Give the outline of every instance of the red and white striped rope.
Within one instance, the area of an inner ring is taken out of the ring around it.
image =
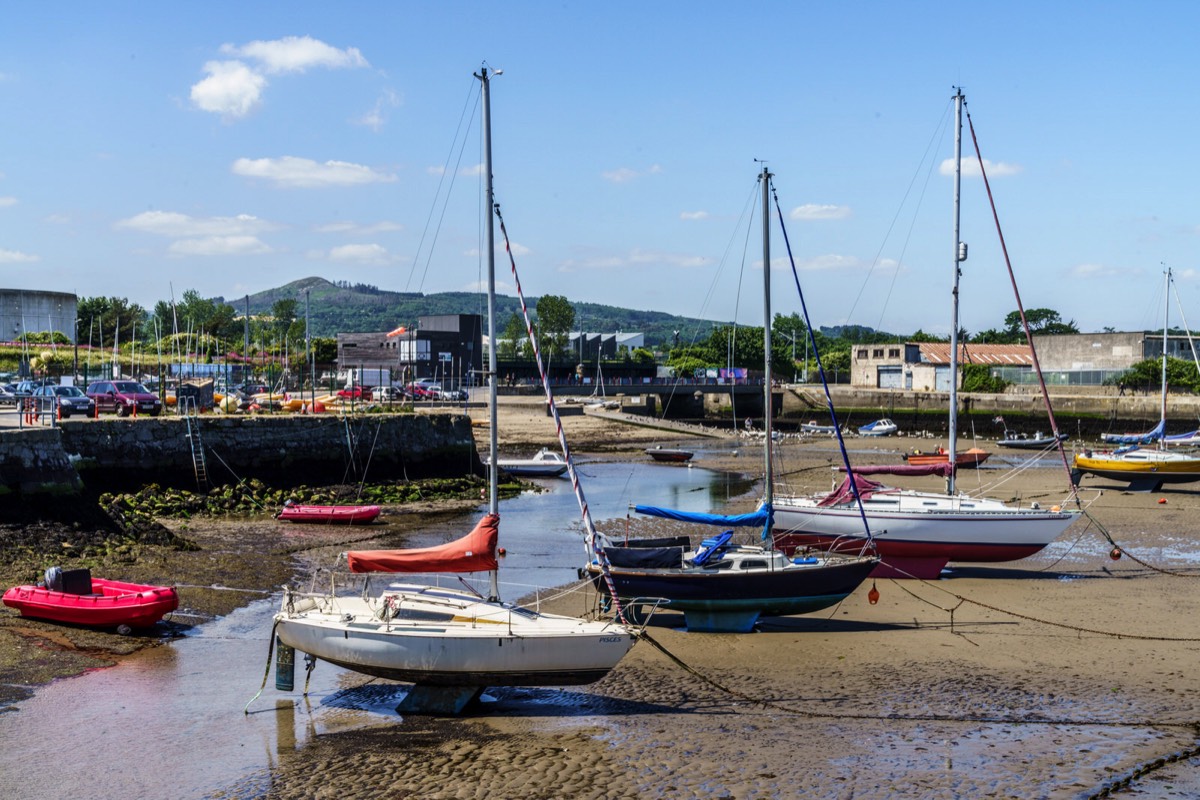
[[[552,393],[521,285],[500,207],[497,203],[494,208],[499,224],[526,327],[527,336],[531,344],[548,405],[552,415],[570,479],[580,508],[585,534],[585,544],[589,557],[595,557],[599,565],[610,594],[616,616],[621,622],[625,622],[623,610],[612,578],[608,560],[600,543],[565,435],[558,410]]]

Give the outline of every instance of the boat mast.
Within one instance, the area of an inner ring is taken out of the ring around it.
[[[957,431],[958,375],[959,287],[961,272],[959,265],[966,257],[960,238],[961,153],[962,121],[962,109],[964,98],[961,88],[956,88],[955,101],[955,155],[953,227],[954,235],[954,272],[952,290],[952,324],[950,342],[950,370],[948,450],[948,459],[951,466],[947,480],[947,493],[953,495],[955,490]]]
[[[764,503],[768,506],[773,505],[772,424],[772,381],[771,358],[772,350],[771,319],[770,238],[769,186],[771,174],[764,165],[761,173],[762,209],[763,268],[764,276],[764,333],[763,337],[764,355],[764,427],[765,435],[764,454],[765,462],[764,485]]]
[[[1168,387],[1167,372],[1169,296],[1171,275],[1171,271],[1168,267],[1164,274],[1164,315],[1162,364],[1161,369],[1161,396],[1160,433],[1158,444],[1158,449],[1166,449],[1166,440],[1167,392]]]
[[[482,100],[483,166],[485,178],[485,244],[487,264],[488,298],[487,302],[489,351],[488,365],[489,435],[489,514],[498,515],[498,477],[497,366],[495,312],[495,268],[493,211],[494,205],[490,113],[490,70],[485,66],[475,76],[481,81]],[[490,599],[499,599],[498,570],[492,570],[490,574]]]

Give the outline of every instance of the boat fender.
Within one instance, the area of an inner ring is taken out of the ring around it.
[[[45,580],[46,588],[52,591],[62,592],[62,569],[58,566],[52,566],[45,571]]]

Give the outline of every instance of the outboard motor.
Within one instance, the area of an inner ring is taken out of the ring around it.
[[[44,575],[46,588],[52,591],[61,592],[63,584],[62,581],[62,569],[58,566],[52,566],[46,570]]]

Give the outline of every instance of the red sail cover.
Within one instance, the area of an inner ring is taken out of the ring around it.
[[[408,549],[364,551],[351,551],[347,554],[350,570],[355,573],[374,572],[405,573],[472,572],[496,570],[498,566],[496,558],[499,519],[499,515],[489,514],[483,518],[471,532],[462,538],[435,547]]]
[[[887,489],[884,485],[857,474],[857,469],[854,474],[847,476],[840,486],[817,503],[817,507],[828,507],[854,501],[854,490],[851,485],[851,480],[856,485],[859,497],[864,501],[875,493]]]

